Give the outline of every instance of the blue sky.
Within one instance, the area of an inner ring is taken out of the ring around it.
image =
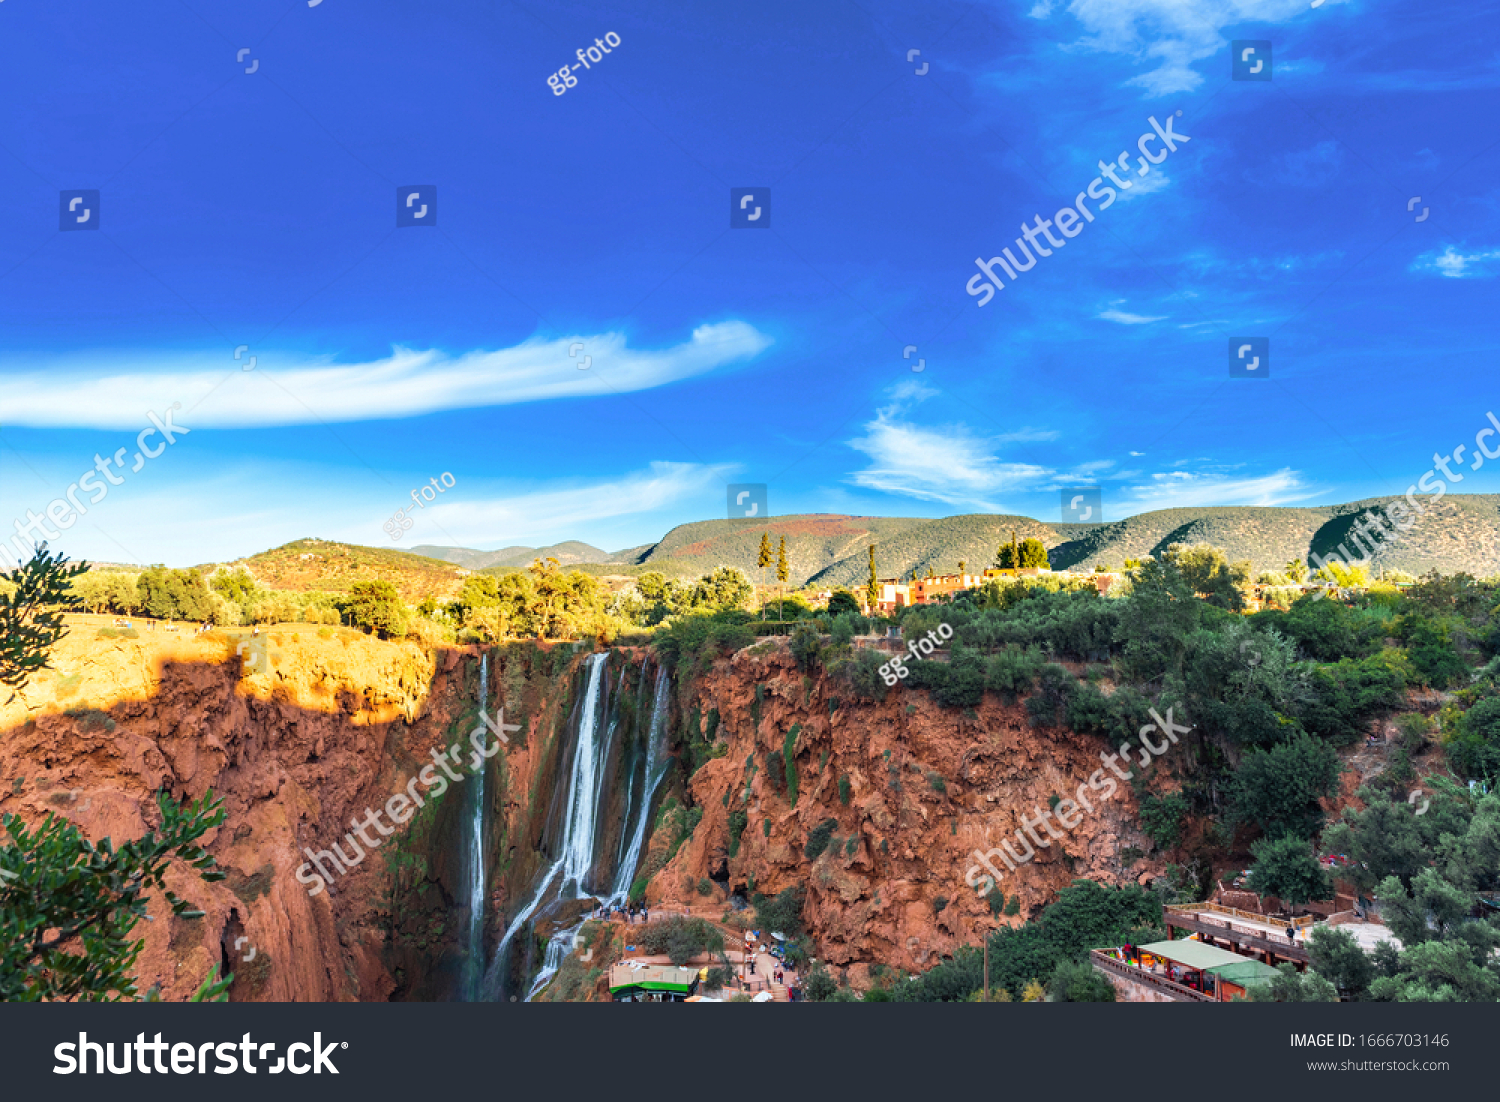
[[[381,546],[538,544],[575,537],[612,550],[655,540],[674,524],[724,516],[725,483],[768,483],[771,511],[937,516],[995,510],[1058,519],[1059,487],[1102,485],[1106,519],[1174,505],[1319,504],[1403,491],[1500,407],[1494,388],[1500,236],[1500,25],[1477,5],[1355,0],[1107,0],[665,6],[360,0],[186,0],[137,4],[8,0],[0,13],[0,477],[0,530],[60,496],[101,458],[128,448],[121,480],[54,542],[73,557],[182,564],[228,559],[309,535]],[[1039,214],[1049,218],[1168,116],[1188,140],[1080,233],[981,307],[964,284]],[[1269,381],[1227,378],[1229,338],[1270,337]],[[455,481],[395,544],[382,527],[418,487],[447,472]],[[729,228],[730,188],[771,188],[769,230]],[[1232,40],[1272,41],[1273,81],[1231,81]],[[172,405],[188,433],[131,472],[137,436]],[[396,228],[397,189],[436,185],[437,226]],[[97,232],[59,232],[60,191],[99,190]],[[621,41],[555,96],[546,79],[607,33]],[[1493,466],[1467,475],[1458,492],[1500,492]]]

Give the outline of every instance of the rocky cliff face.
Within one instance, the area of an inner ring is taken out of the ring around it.
[[[801,674],[784,642],[763,642],[715,664],[711,673],[685,689],[681,712],[707,725],[717,712],[717,735],[728,751],[694,773],[690,792],[704,814],[696,831],[652,882],[648,899],[701,905],[698,884],[706,877],[727,891],[775,893],[799,883],[808,887],[806,914],[821,957],[836,965],[870,961],[918,971],[1000,924],[1020,924],[1079,876],[1114,884],[1162,874],[1160,859],[1142,858],[1123,869],[1120,851],[1153,849],[1137,827],[1133,796],[1125,783],[1077,824],[1013,872],[1005,867],[996,891],[1020,900],[1012,916],[994,914],[988,901],[965,882],[976,850],[987,851],[1014,834],[1022,817],[1050,807],[1050,797],[1071,798],[1099,767],[1103,741],[1064,729],[1032,728],[1023,705],[1006,706],[989,693],[981,706],[968,712],[940,707],[924,692],[893,688],[883,702],[850,700],[851,690],[820,672]],[[796,801],[791,800],[791,777],[778,780],[766,756],[791,746],[796,766]],[[821,823],[829,839],[822,853],[809,864],[805,846]],[[732,841],[733,812],[745,814],[737,845]]]
[[[237,975],[230,996],[237,1000],[367,1000],[450,997],[461,949],[454,916],[467,908],[461,838],[473,820],[459,782],[389,837],[367,827],[375,842],[358,865],[312,894],[304,849],[325,850],[352,829],[349,824],[407,789],[435,751],[467,744],[477,720],[478,662],[476,651],[379,641],[345,630],[300,625],[260,637],[266,659],[235,653],[240,636],[140,630],[136,638],[116,634],[105,618],[80,616],[53,655],[53,664],[0,710],[0,812],[15,812],[34,823],[50,812],[72,819],[91,840],[135,838],[159,821],[153,793],[195,798],[212,788],[225,801],[226,820],[205,842],[229,877],[209,885],[174,869],[168,883],[206,915],[197,919],[173,918],[160,898],[135,933],[146,941],[136,973],[142,990],[159,983],[164,999],[185,999],[218,964]],[[554,699],[556,685],[566,686],[573,655],[526,646],[495,662],[490,707],[509,702],[506,723],[525,722],[484,778],[491,825],[486,837],[491,913],[502,912],[513,889],[505,870],[529,865],[506,855],[510,823],[549,793],[537,780],[542,735],[565,704]]]
[[[230,876],[211,886],[176,870],[170,885],[206,915],[185,921],[154,900],[137,974],[142,989],[159,983],[166,999],[186,998],[217,965],[235,973],[234,1000],[446,999],[461,991],[475,962],[465,951],[476,796],[483,791],[483,962],[555,855],[577,720],[582,651],[525,644],[490,651],[488,704],[520,728],[477,778],[455,783],[387,837],[375,832],[360,863],[316,892],[306,853],[347,844],[352,822],[409,789],[433,753],[470,742],[480,697],[478,651],[379,641],[344,629],[299,626],[271,632],[264,662],[235,652],[250,636],[149,631],[122,638],[101,617],[77,617],[47,670],[0,710],[0,807],[34,822],[51,812],[71,818],[90,839],[135,837],[156,823],[155,791],[196,799],[212,787],[228,815],[205,843]],[[883,702],[861,701],[822,672],[799,673],[784,643],[763,642],[674,687],[672,729],[683,737],[695,721],[721,753],[685,781],[670,773],[661,793],[695,806],[662,817],[645,861],[649,900],[702,905],[704,880],[717,884],[711,897],[807,885],[807,919],[822,959],[920,969],[997,925],[1023,922],[1077,876],[1116,883],[1162,873],[1159,859],[1121,865],[1121,850],[1143,850],[1128,785],[998,884],[1013,914],[1000,914],[964,880],[978,850],[989,851],[1053,796],[1069,797],[1099,768],[1100,740],[1059,729],[1032,728],[1023,708],[989,698],[970,712],[939,707],[926,693],[894,688]],[[650,701],[644,652],[617,651],[609,663],[609,719],[620,756],[639,753]],[[602,801],[599,852],[606,863],[620,850],[630,769],[615,763]],[[796,778],[766,766],[790,746]],[[515,968],[538,964],[539,945],[528,943]],[[809,835],[827,840],[816,859],[806,857]]]

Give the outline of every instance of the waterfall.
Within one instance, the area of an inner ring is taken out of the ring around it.
[[[626,901],[649,825],[651,802],[671,762],[665,752],[670,699],[670,680],[664,667],[656,670],[651,716],[643,737],[645,753],[629,755],[628,775],[624,777],[625,801],[618,846],[614,831],[603,820],[610,798],[605,786],[613,776],[611,766],[620,753],[617,736],[621,723],[625,676],[623,670],[611,696],[606,690],[607,652],[586,658],[586,673],[566,785],[565,800],[554,846],[547,846],[557,857],[543,874],[523,908],[512,918],[490,961],[484,985],[487,997],[499,997],[508,975],[507,953],[516,935],[559,904],[593,898],[614,906]],[[528,1001],[549,982],[572,950],[581,921],[555,932],[547,944],[542,964],[525,996]],[[644,701],[646,676],[644,669],[636,706]]]
[[[484,822],[486,806],[485,782],[487,769],[481,761],[468,791],[470,827],[467,846],[466,869],[468,905],[464,942],[466,954],[464,970],[466,997],[472,1002],[479,997],[479,987],[483,972],[483,921],[485,910],[485,878]],[[479,675],[479,707],[482,724],[488,708],[488,654],[482,652]]]
[[[633,770],[626,800],[627,816],[633,805],[636,811],[635,823],[625,855],[617,867],[612,892],[603,902],[605,906],[620,905],[627,900],[639,860],[649,819],[652,798],[666,772],[669,760],[665,753],[670,684],[666,669],[659,666],[655,686],[652,714],[648,730],[647,749],[643,766],[644,777],[640,802],[632,805],[631,798],[636,790]],[[534,980],[526,998],[528,1002],[546,986],[571,951],[582,926],[580,922],[567,929],[555,933],[547,945],[543,965]]]
[[[670,684],[666,669],[658,667],[645,766],[645,780],[642,798],[639,803],[635,827],[630,837],[629,846],[617,868],[611,903],[626,900],[634,877],[649,820],[651,804],[656,788],[664,777],[669,761],[665,753]]]

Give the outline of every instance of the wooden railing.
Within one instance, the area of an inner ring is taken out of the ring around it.
[[[1317,920],[1317,916],[1307,915],[1291,919],[1281,919],[1211,902],[1189,904],[1175,904],[1167,905],[1166,910],[1176,913],[1208,913],[1222,914],[1268,925],[1291,925],[1300,929],[1312,926]]]
[[[1175,982],[1141,968],[1116,959],[1098,950],[1090,950],[1091,963],[1096,970],[1114,975],[1162,992],[1174,1001],[1187,1002],[1214,1002],[1213,998],[1197,990]]]
[[[1251,931],[1226,921],[1217,921],[1179,912],[1168,915],[1167,922],[1169,926],[1206,934],[1231,941],[1245,948],[1270,952],[1284,958],[1302,963],[1309,962],[1309,956],[1304,946],[1282,935]]]

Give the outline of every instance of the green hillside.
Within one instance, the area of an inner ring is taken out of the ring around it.
[[[972,572],[993,565],[997,548],[1014,531],[1017,539],[1035,537],[1047,545],[1054,568],[1090,569],[1099,562],[1118,570],[1125,561],[1158,553],[1172,543],[1208,542],[1225,549],[1232,561],[1249,559],[1256,571],[1280,570],[1289,560],[1333,552],[1342,543],[1356,554],[1347,532],[1376,506],[1396,499],[1384,498],[1322,507],[1209,507],[1160,510],[1101,525],[1051,524],[1024,517],[975,514],[936,519],[855,517],[823,514],[750,520],[710,520],[679,526],[639,557],[639,564],[668,573],[700,573],[722,565],[738,566],[758,581],[755,564],[761,533],[769,533],[774,546],[785,536],[793,584],[863,586],[868,574],[867,546],[874,542],[879,577],[954,571],[962,559]],[[1420,574],[1435,568],[1444,573],[1464,571],[1480,576],[1500,574],[1500,495],[1458,495],[1427,507],[1427,513],[1394,546],[1382,540],[1372,561],[1377,568]]]
[[[407,603],[415,604],[428,595],[440,600],[452,599],[469,570],[452,564],[393,549],[368,547],[309,538],[297,541],[223,565],[230,570],[243,564],[264,588],[295,591],[346,592],[355,581],[382,580],[393,583]],[[211,571],[213,565],[198,568]]]

